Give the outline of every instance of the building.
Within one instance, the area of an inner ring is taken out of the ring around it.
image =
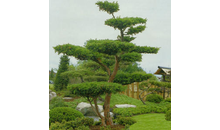
[[[167,67],[158,66],[158,70],[153,74],[160,75],[162,75],[162,81],[171,82],[171,68]]]

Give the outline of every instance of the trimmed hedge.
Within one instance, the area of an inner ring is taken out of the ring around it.
[[[57,107],[49,111],[50,118],[49,120],[49,124],[53,123],[54,122],[62,122],[62,120],[64,120],[69,121],[74,120],[78,117],[83,117],[83,114],[76,110],[72,108],[66,107]]]
[[[165,113],[167,111],[167,107],[165,106],[139,106],[141,107],[131,108],[117,108],[113,109],[113,113],[117,116],[116,117],[122,116],[123,117],[130,117],[134,115],[144,114],[153,112],[158,113]]]
[[[148,96],[147,94],[146,101],[157,103],[161,103],[159,102],[163,101],[163,97],[157,94],[149,94]]]

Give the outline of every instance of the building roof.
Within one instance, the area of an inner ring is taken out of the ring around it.
[[[171,68],[167,67],[158,66],[158,70],[153,74],[164,75],[171,75]]]

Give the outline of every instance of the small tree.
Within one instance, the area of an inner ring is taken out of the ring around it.
[[[143,99],[148,95],[153,93],[156,92],[164,93],[165,94],[164,90],[165,90],[166,87],[167,89],[171,88],[171,83],[167,82],[162,82],[153,80],[149,80],[144,82],[143,81],[140,85],[140,89],[143,91],[139,94],[139,98],[141,99],[142,103],[146,105],[146,104]],[[148,92],[148,93],[143,96],[142,95],[145,91]],[[155,86],[153,89],[152,86]]]
[[[115,12],[119,11],[119,6],[117,2],[110,3],[106,1],[104,2],[99,1],[96,3],[101,11],[105,11],[109,14],[113,16],[113,18],[106,20],[105,24],[116,29],[120,30],[120,36],[118,36],[117,40],[111,40],[107,39],[103,40],[88,40],[84,47],[69,44],[59,45],[54,48],[56,52],[65,54],[69,56],[73,56],[79,60],[91,60],[99,64],[106,72],[109,78],[108,79],[109,85],[108,89],[103,89],[103,93],[105,94],[104,111],[104,117],[101,125],[113,125],[113,123],[109,113],[110,107],[110,101],[112,93],[117,91],[112,91],[118,88],[116,84],[112,83],[114,80],[119,68],[120,62],[132,62],[141,61],[142,57],[141,53],[147,53],[156,54],[160,48],[144,46],[138,46],[130,42],[136,38],[132,36],[145,30],[147,20],[142,18],[136,17],[127,17],[123,18],[114,16]],[[79,95],[84,96],[76,89],[79,88],[79,90],[83,89],[80,84],[79,85],[68,87],[73,93],[79,92]],[[114,59],[113,63],[114,67],[111,68],[107,61],[110,59]],[[96,85],[87,85],[94,89],[94,91],[98,90],[100,86],[93,87]],[[91,95],[89,93],[93,91],[88,91],[87,95]],[[88,89],[91,90],[93,89]]]
[[[67,71],[69,63],[69,59],[68,56],[64,55],[62,56],[61,56],[60,60],[60,64],[56,75],[54,83],[54,87],[56,91],[64,89],[67,87],[69,80],[70,79],[66,76],[61,76],[61,73],[65,72],[66,71]]]

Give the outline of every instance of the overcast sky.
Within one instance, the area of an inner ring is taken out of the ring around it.
[[[57,45],[69,43],[71,44],[83,46],[86,40],[93,39],[110,39],[115,40],[119,34],[119,30],[114,30],[114,28],[104,25],[106,19],[112,18],[112,16],[103,11],[99,11],[99,8],[95,4],[98,0],[81,0],[83,1],[75,0],[50,0],[49,7],[49,69],[54,68],[58,68],[61,54],[60,56],[54,51],[53,47]],[[137,45],[143,46],[160,47],[158,54],[142,54],[142,62],[139,62],[140,65],[145,71],[153,73],[157,70],[159,66],[171,67],[171,0],[118,0],[120,10],[114,16],[129,17],[136,17],[147,18],[147,28],[141,33],[135,35],[136,39],[131,41]],[[70,63],[75,64],[78,62],[74,57],[70,57]],[[107,0],[111,2],[114,0]]]

